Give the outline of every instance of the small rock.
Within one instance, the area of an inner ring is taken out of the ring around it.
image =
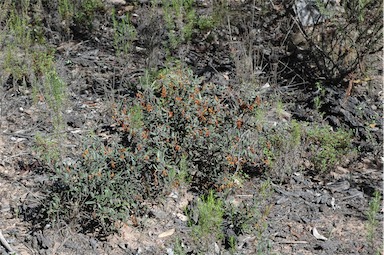
[[[176,214],[177,218],[179,218],[181,221],[186,222],[188,221],[188,217],[180,213],[178,213]]]
[[[93,238],[90,239],[90,244],[92,248],[92,249],[96,250],[98,246],[97,240]]]
[[[219,245],[215,242],[216,243],[211,244],[209,249],[208,254],[220,254],[220,249]]]
[[[324,194],[322,195],[318,197],[317,196],[316,203],[319,204],[325,204],[329,201],[330,197],[328,194]]]
[[[167,255],[174,255],[174,252],[172,248],[167,248],[166,251],[167,251]]]
[[[167,196],[174,199],[177,199],[179,197],[177,192],[172,192]]]
[[[137,247],[136,253],[137,255],[142,254],[143,254],[143,250],[140,246],[138,249]]]
[[[327,205],[331,207],[332,207],[333,210],[335,210],[339,207],[336,205],[336,200],[333,196],[330,201],[327,202]]]
[[[215,254],[220,254],[220,248],[216,242],[214,244],[214,250]]]

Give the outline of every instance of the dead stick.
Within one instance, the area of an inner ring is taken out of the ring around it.
[[[306,244],[309,242],[305,241],[282,241],[277,243],[286,244]]]
[[[12,254],[16,254],[16,253],[9,244],[4,237],[0,229],[0,241],[2,245],[7,249],[5,250],[9,250],[7,251]]]

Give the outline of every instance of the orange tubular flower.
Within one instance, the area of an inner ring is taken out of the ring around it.
[[[235,164],[235,160],[232,156],[228,155],[226,158],[229,165],[234,166]]]
[[[236,121],[236,125],[239,130],[243,125],[243,120],[239,119]]]
[[[82,156],[84,158],[88,155],[89,151],[87,148],[83,153]]]
[[[153,109],[152,105],[148,103],[148,105],[147,103],[145,107],[147,112],[151,112]]]
[[[258,95],[255,100],[256,105],[259,107],[261,104],[261,99]]]
[[[208,137],[210,136],[210,132],[208,128],[204,128],[205,132],[205,136]]]
[[[146,140],[146,138],[147,140],[149,136],[148,132],[149,133],[148,131],[143,131],[141,134],[142,139]]]
[[[161,95],[162,98],[166,98],[167,96],[167,90],[165,86],[162,86]]]

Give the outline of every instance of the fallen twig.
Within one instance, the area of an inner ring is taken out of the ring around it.
[[[2,234],[1,229],[0,232],[0,242],[6,249],[10,254],[17,254],[12,248],[6,240]]]
[[[277,243],[284,244],[306,244],[309,242],[305,241],[282,241]]]

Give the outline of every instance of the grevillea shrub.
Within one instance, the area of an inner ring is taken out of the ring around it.
[[[246,168],[255,168],[260,166],[263,156],[259,149],[254,118],[254,110],[260,103],[259,98],[242,99],[240,94],[232,93],[230,87],[208,83],[203,84],[193,76],[192,72],[179,66],[162,70],[152,83],[143,86],[134,99],[123,104],[116,110],[115,117],[123,136],[123,144],[132,154],[132,163],[142,170],[143,180],[155,193],[158,185],[165,182],[170,171],[180,172],[180,161],[187,162],[188,174],[194,185],[203,190],[211,188],[219,188],[223,180],[223,174],[239,172]]]
[[[260,100],[256,98],[243,99],[228,87],[211,84],[203,84],[188,70],[179,66],[163,70],[155,77],[144,82],[134,98],[127,99],[114,108],[113,118],[116,123],[118,142],[102,141],[95,136],[89,137],[85,143],[79,159],[62,167],[57,167],[53,176],[52,185],[43,210],[44,216],[52,222],[64,221],[71,224],[80,225],[84,232],[96,230],[99,234],[104,235],[116,230],[121,222],[146,214],[145,202],[155,198],[174,187],[180,185],[181,180],[191,180],[189,184],[204,193],[211,189],[220,191],[234,185],[230,175],[241,173],[245,169],[249,172],[255,171],[266,164],[266,157],[261,147],[265,145],[265,139],[258,139],[260,127],[256,123],[257,115],[253,111],[260,106]]]

